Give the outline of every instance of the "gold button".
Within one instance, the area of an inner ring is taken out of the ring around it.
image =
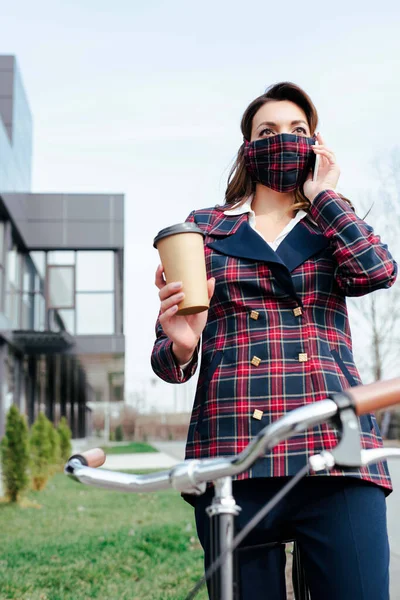
[[[261,420],[263,415],[263,411],[256,409],[255,409],[252,416],[253,416],[254,419]]]
[[[302,308],[299,306],[295,308],[294,307],[293,312],[294,316],[297,317],[302,315]]]
[[[306,362],[308,361],[308,357],[307,353],[299,353],[298,358],[299,362]]]
[[[258,320],[259,316],[259,312],[257,311],[252,310],[250,314],[250,318],[254,320]]]
[[[261,359],[259,357],[255,356],[254,355],[251,361],[251,364],[258,367],[260,365],[261,361]]]

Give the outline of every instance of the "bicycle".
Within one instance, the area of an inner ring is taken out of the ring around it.
[[[194,598],[203,583],[210,578],[210,597],[214,600],[235,600],[234,551],[254,527],[310,470],[316,472],[335,467],[360,467],[392,457],[400,458],[400,448],[362,449],[357,416],[400,403],[400,378],[351,388],[339,393],[331,394],[327,399],[295,409],[263,429],[240,454],[235,456],[187,460],[168,470],[144,475],[136,475],[97,469],[105,462],[105,454],[100,448],[71,456],[65,467],[65,473],[81,483],[123,492],[152,492],[172,487],[183,493],[200,495],[204,493],[208,482],[213,482],[215,491],[213,500],[207,511],[210,518],[213,553],[213,562],[201,580],[187,596],[187,600]],[[232,477],[247,470],[255,461],[278,443],[293,435],[327,421],[333,421],[340,433],[340,440],[335,448],[310,457],[308,465],[299,471],[250,521],[234,538],[234,521],[240,509],[232,494]],[[307,600],[309,594],[302,568],[297,557],[295,561],[295,588],[296,600]]]

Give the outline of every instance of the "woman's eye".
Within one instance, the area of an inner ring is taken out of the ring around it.
[[[306,129],[302,127],[298,127],[295,129],[296,133],[301,134],[306,136],[307,134],[306,130],[304,130]]]
[[[268,136],[269,135],[274,135],[271,129],[267,128],[260,131],[259,136],[260,137],[264,136],[264,135]]]

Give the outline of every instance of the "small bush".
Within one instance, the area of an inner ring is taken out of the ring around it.
[[[51,449],[50,469],[50,473],[53,474],[56,472],[61,470],[61,461],[60,440],[59,435],[57,430],[54,426],[52,422],[48,421],[49,432],[48,430]]]
[[[44,488],[51,473],[52,451],[52,446],[49,421],[43,413],[39,414],[31,429],[30,447],[31,453],[32,486],[34,490],[39,491]]]
[[[123,432],[122,425],[118,425],[115,430],[115,441],[117,442],[119,442],[123,441],[124,437]]]
[[[27,424],[24,416],[20,414],[18,408],[12,404],[7,414],[6,429],[1,445],[1,450],[3,481],[7,497],[13,502],[17,501],[20,495],[28,485],[29,481],[28,471],[29,465],[29,437]]]
[[[71,429],[69,427],[66,417],[62,417],[59,423],[58,428],[58,432],[60,443],[60,449],[61,459],[63,464],[67,462],[72,453],[71,437],[72,437]]]

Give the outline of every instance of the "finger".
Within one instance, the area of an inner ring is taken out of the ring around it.
[[[179,307],[175,304],[166,311],[160,315],[159,320],[161,325],[166,322],[170,320],[176,313]]]
[[[160,289],[166,285],[163,275],[164,269],[163,271],[163,267],[160,263],[160,265],[158,265],[155,275],[155,285]]]
[[[319,131],[316,136],[318,141],[320,145],[325,145],[325,142],[323,137],[321,133]]]
[[[183,300],[184,296],[184,292],[180,292],[171,296],[170,296],[161,302],[161,306],[160,307],[161,313],[165,313],[170,307],[174,305],[177,305]]]
[[[313,149],[320,150],[325,150],[331,152],[333,154],[334,154],[333,150],[329,148],[325,145],[319,144],[315,144],[311,146]]]
[[[329,160],[330,164],[336,164],[336,158],[333,152],[319,146],[313,148],[313,149],[315,153],[325,157]]]
[[[160,288],[159,295],[160,300],[162,301],[181,290],[182,286],[182,282],[172,282],[168,284],[166,284]]]

